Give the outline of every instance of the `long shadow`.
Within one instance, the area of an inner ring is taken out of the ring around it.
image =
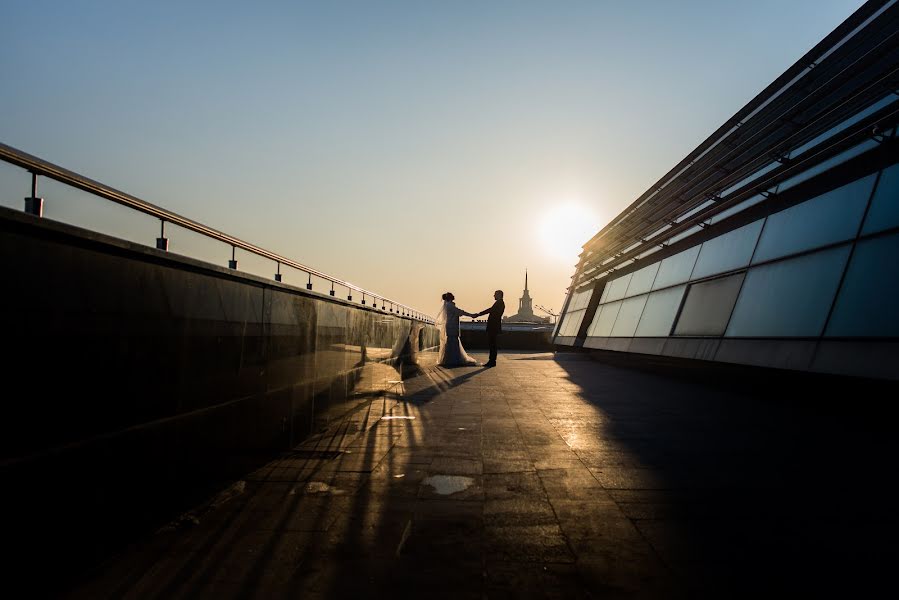
[[[899,498],[887,481],[899,445],[892,429],[895,404],[897,385],[892,383],[736,368],[710,368],[673,362],[560,353],[554,359],[597,412],[593,439],[575,450],[666,563],[700,595],[715,597],[749,597],[773,589],[805,595],[845,593],[861,598],[888,583],[899,521],[893,511]]]

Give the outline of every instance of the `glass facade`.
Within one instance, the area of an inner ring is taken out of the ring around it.
[[[611,337],[633,337],[647,300],[647,295],[643,295],[624,300],[620,308],[611,333]]]
[[[730,337],[816,337],[821,334],[836,292],[850,249],[849,244],[841,247],[757,267],[749,270],[726,333]]]
[[[561,323],[555,335],[567,337],[577,335],[586,311],[586,309],[593,292],[592,287],[574,294],[565,313]]]
[[[883,171],[879,181],[862,230],[862,234],[870,234],[899,226],[899,163]]]
[[[660,267],[652,288],[654,290],[660,289],[688,281],[700,250],[700,246],[696,246],[680,253],[662,260]]]
[[[666,337],[670,335],[686,286],[683,285],[649,294],[639,324],[635,333],[635,337]]]
[[[872,190],[875,176],[871,175],[770,216],[766,222],[753,260],[754,264],[837,242],[844,241],[855,237]]]
[[[594,311],[581,311],[592,323],[585,329],[587,338],[655,338],[634,344],[593,340],[587,347],[686,357],[833,372],[837,354],[876,340],[878,350],[897,344],[882,356],[899,356],[899,204],[899,158],[895,107],[899,105],[899,92],[873,92],[884,74],[869,70],[851,75],[865,81],[852,96],[843,86],[827,99],[817,95],[814,119],[796,109],[795,122],[785,120],[784,106],[801,107],[813,91],[807,80],[825,86],[825,74],[805,66],[803,85],[793,88],[796,78],[762,103],[739,115],[739,125],[719,132],[651,188],[607,229],[603,241],[590,240],[574,278],[605,280],[605,291]],[[750,135],[742,125],[758,117],[771,135]],[[731,198],[745,198],[715,216],[703,216]],[[765,107],[783,92],[793,96],[785,105]],[[867,98],[868,103],[851,113],[849,100]],[[899,374],[896,369],[880,365],[873,372]],[[673,237],[666,233],[673,225],[687,228]],[[850,360],[846,357],[857,372],[867,360]]]
[[[703,244],[691,279],[697,279],[722,273],[745,267],[750,261],[764,223],[760,220],[730,232],[708,241]]]
[[[899,295],[899,252],[899,233],[860,242],[856,247],[851,260],[826,332],[826,336],[845,337],[866,336],[899,337],[899,311],[896,306]]]
[[[677,324],[675,335],[710,336],[719,336],[724,333],[744,277],[744,272],[722,278],[691,285],[688,290],[686,299]]]

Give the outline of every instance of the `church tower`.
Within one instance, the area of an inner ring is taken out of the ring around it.
[[[532,319],[534,315],[532,307],[532,300],[529,294],[527,278],[527,271],[526,269],[525,280],[523,295],[520,299],[520,303],[518,313],[516,316],[523,320]]]

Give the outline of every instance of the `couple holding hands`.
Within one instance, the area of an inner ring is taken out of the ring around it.
[[[488,314],[487,331],[489,350],[489,361],[482,366],[487,367],[496,367],[497,349],[497,337],[501,332],[502,316],[505,308],[502,291],[498,290],[493,293],[495,301],[492,306],[478,313],[469,313],[457,307],[454,302],[455,298],[451,292],[447,292],[442,295],[443,303],[437,315],[436,322],[440,335],[440,346],[438,364],[445,367],[466,366],[476,366],[478,362],[466,353],[459,338],[460,329],[459,318],[464,315],[473,318]]]

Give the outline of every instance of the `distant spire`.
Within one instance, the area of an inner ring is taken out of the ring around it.
[[[527,292],[528,287],[527,278],[527,268],[526,270],[525,285],[524,287]]]

